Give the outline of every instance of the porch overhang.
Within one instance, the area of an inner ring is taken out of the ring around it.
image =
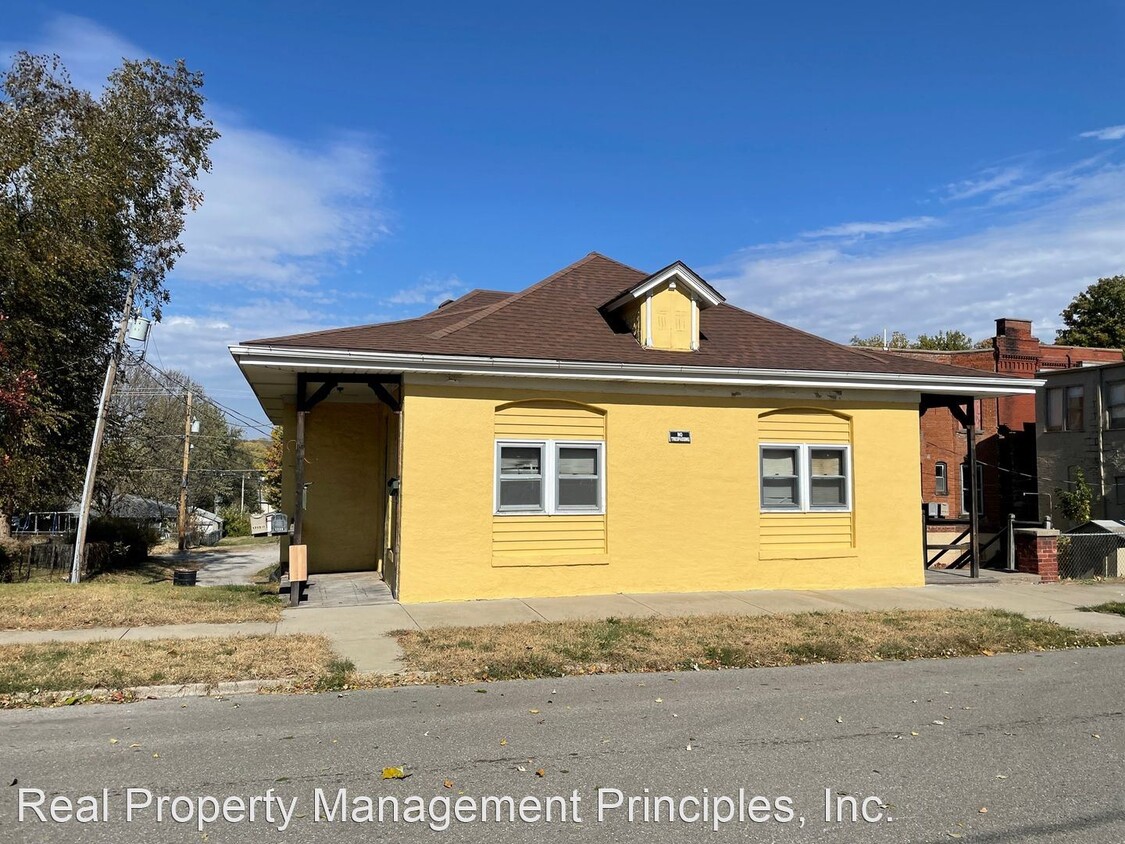
[[[442,355],[379,351],[323,349],[262,345],[233,345],[228,348],[272,422],[278,420],[285,400],[294,401],[297,373],[316,373],[358,376],[383,376],[415,373],[436,375],[524,377],[586,381],[709,385],[739,387],[807,388],[821,390],[856,389],[921,394],[933,407],[964,403],[966,398],[1032,395],[1044,380],[975,374],[970,370],[954,375],[926,375],[902,373],[793,370],[646,364],[497,357]],[[948,400],[946,405],[935,404],[940,396]]]

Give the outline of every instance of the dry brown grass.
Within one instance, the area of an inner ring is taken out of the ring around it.
[[[0,646],[0,696],[40,691],[119,690],[137,686],[201,683],[211,686],[223,681],[287,679],[298,685],[316,688],[334,688],[352,669],[351,664],[337,661],[325,636],[301,635],[146,640],[115,640],[81,643],[65,642]]]
[[[515,624],[495,627],[441,628],[424,631],[399,631],[395,635],[405,651],[407,669],[432,673],[436,678],[453,681],[547,677],[596,672],[654,671],[781,666],[828,662],[859,662],[980,655],[1125,643],[1125,636],[1091,635],[1000,610],[904,610],[881,612],[842,612],[757,616],[716,615],[697,617],[620,619]]]
[[[36,582],[0,584],[0,630],[53,630],[98,627],[125,627],[191,623],[226,623],[279,620],[282,608],[275,586],[259,585],[209,587],[175,587],[168,581],[153,582],[125,575],[103,575],[96,579],[78,584]]]

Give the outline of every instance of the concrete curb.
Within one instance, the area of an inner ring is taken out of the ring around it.
[[[121,689],[110,689],[102,688],[13,694],[7,699],[18,704],[45,705],[64,704],[67,700],[76,698],[75,702],[128,702],[150,699],[171,699],[195,697],[224,697],[257,693],[287,688],[293,685],[294,680],[276,679],[226,681],[213,685],[202,683],[175,685],[140,686]]]

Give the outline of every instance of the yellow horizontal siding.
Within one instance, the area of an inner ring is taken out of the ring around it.
[[[582,552],[604,554],[606,550],[606,519],[603,514],[583,516],[495,516],[493,520],[492,549],[494,555],[564,553]]]
[[[566,515],[544,516],[506,515],[493,517],[492,536],[493,558],[508,560],[561,555],[578,556],[604,555],[606,551],[606,519],[604,515]],[[595,409],[564,402],[544,401],[518,404],[498,409],[494,416],[494,431],[496,439],[605,440],[605,415]]]
[[[768,413],[759,418],[759,435],[762,442],[848,443],[851,439],[851,424],[849,419],[821,411],[811,411],[792,410],[780,412]]]
[[[782,546],[802,546],[851,547],[853,543],[854,524],[852,513],[788,513],[784,514],[762,513],[759,528],[760,542],[763,547]]]
[[[604,439],[604,429],[600,427],[571,425],[562,425],[558,423],[540,424],[530,423],[520,424],[497,424],[495,431],[496,439],[552,439],[563,440],[582,439],[599,440]]]
[[[495,415],[494,429],[497,438],[589,439],[605,439],[605,416],[596,410],[562,402],[542,402],[538,403],[516,405],[500,409]]]

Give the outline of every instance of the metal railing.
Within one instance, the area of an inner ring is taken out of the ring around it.
[[[1125,536],[1111,533],[1099,533],[1077,534],[1062,534],[1058,541],[1058,566],[1060,579],[1083,579],[1125,577]]]

